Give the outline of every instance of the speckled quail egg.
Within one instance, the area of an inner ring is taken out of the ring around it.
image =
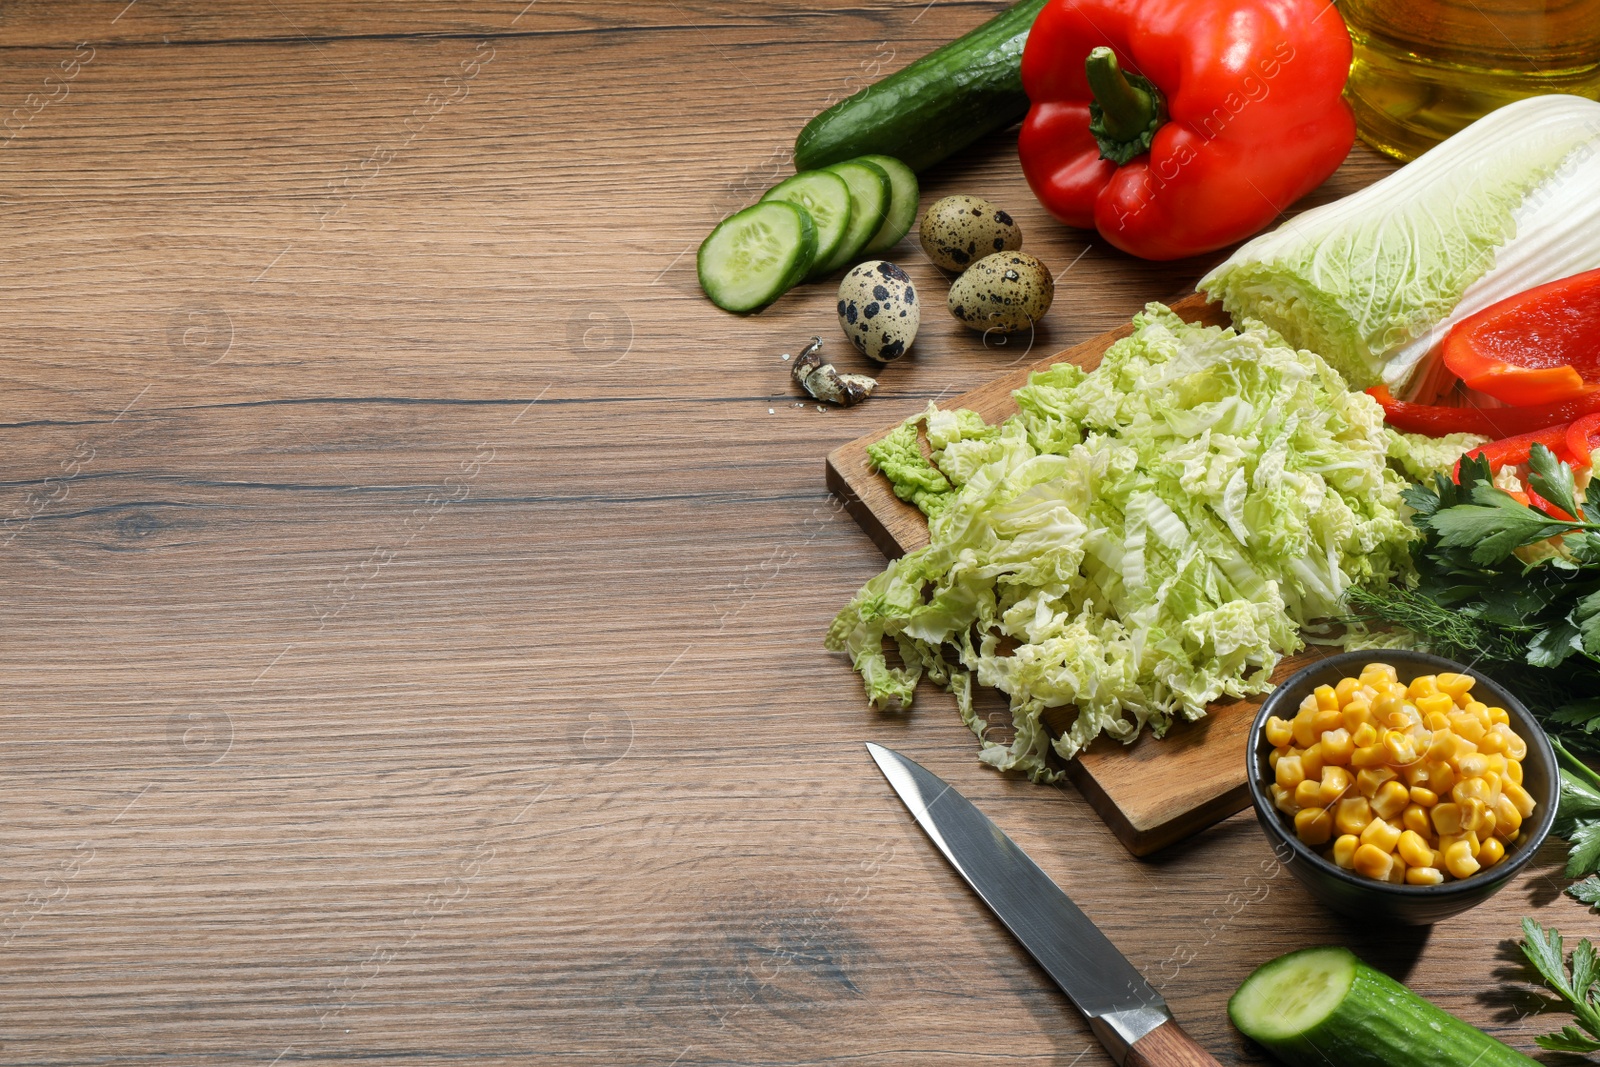
[[[936,265],[951,271],[962,272],[983,257],[999,252],[1018,250],[1022,245],[1021,229],[1009,214],[981,198],[955,194],[937,201],[925,213],[920,230],[920,241],[925,252]]]
[[[1047,312],[1053,300],[1054,284],[1051,273],[1041,261],[1025,253],[1009,251],[990,255],[979,260],[950,286],[948,306],[952,314],[965,325],[975,330],[1008,332],[1028,326],[1037,321]]]
[[[858,350],[873,360],[886,363],[900,357],[910,348],[920,324],[920,311],[914,286],[908,275],[895,264],[881,260],[861,263],[845,274],[839,286],[837,307],[841,328]]]

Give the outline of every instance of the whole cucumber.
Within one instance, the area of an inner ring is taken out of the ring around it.
[[[801,132],[795,144],[795,169],[811,170],[863,155],[880,154],[898,158],[918,173],[988,134],[1023,118],[1030,104],[1021,86],[1020,63],[1028,33],[1046,0],[1023,0],[983,25],[818,114]]]
[[[1427,1002],[1398,982],[1367,966],[1345,948],[1325,947],[1295,951],[1263,965],[1248,977],[1229,1002],[1229,1016],[1239,1031],[1271,1050],[1280,1060],[1295,1067],[1538,1067],[1537,1062]]]

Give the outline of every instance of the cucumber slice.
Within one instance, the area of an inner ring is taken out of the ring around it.
[[[850,160],[824,168],[844,179],[851,193],[851,219],[846,235],[834,257],[817,269],[819,274],[829,274],[850,262],[862,252],[883,224],[891,201],[891,182],[886,172],[874,163],[863,160]]]
[[[1325,947],[1296,951],[1264,964],[1249,976],[1229,1002],[1229,1016],[1240,1031],[1295,1067],[1535,1067],[1536,1062],[1427,1002],[1401,984],[1365,965],[1345,948]]]
[[[1229,1014],[1242,1033],[1265,1045],[1297,1037],[1326,1021],[1346,996],[1355,977],[1357,958],[1345,950],[1333,948],[1317,948],[1291,953],[1264,964],[1249,976],[1229,1002]]]
[[[822,269],[838,251],[849,229],[852,207],[849,187],[842,177],[825,171],[804,171],[771,188],[762,198],[762,202],[779,201],[792,203],[804,209],[815,223],[817,251],[808,279],[819,277],[827,272]]]
[[[916,174],[900,160],[884,155],[860,156],[860,161],[875,164],[888,175],[891,186],[890,204],[882,225],[862,251],[867,256],[877,255],[887,251],[903,239],[912,227],[917,213],[920,191]]]
[[[697,269],[701,287],[716,305],[732,312],[747,312],[768,304],[798,283],[813,266],[817,249],[816,228],[811,216],[802,208],[786,201],[762,201],[731,216],[718,225],[702,243],[697,254]]]

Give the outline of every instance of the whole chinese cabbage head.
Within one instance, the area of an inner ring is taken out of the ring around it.
[[[1473,312],[1539,284],[1600,267],[1600,102],[1569,95],[1553,94],[1518,100],[1486,115],[1387,177],[1346,197],[1305,212],[1243,245],[1196,286],[1223,304],[1235,320],[1263,320],[1292,343],[1323,354],[1356,388],[1385,382],[1400,394],[1413,379],[1425,379],[1450,326]]]

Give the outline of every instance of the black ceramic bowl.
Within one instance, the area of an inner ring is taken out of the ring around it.
[[[1320,902],[1349,917],[1417,925],[1434,923],[1471,908],[1494,894],[1530,861],[1550,831],[1556,810],[1558,775],[1554,752],[1540,725],[1512,694],[1475,669],[1440,657],[1404,650],[1372,650],[1335,655],[1297,672],[1277,688],[1261,706],[1249,734],[1247,778],[1257,817],[1281,862]],[[1291,820],[1275,808],[1270,790],[1273,778],[1267,759],[1272,749],[1263,732],[1268,716],[1293,719],[1302,700],[1317,687],[1360,672],[1371,661],[1392,664],[1403,681],[1429,674],[1456,672],[1475,677],[1474,697],[1509,712],[1512,727],[1527,743],[1522,786],[1539,805],[1523,826],[1521,837],[1499,864],[1461,880],[1448,880],[1436,886],[1399,885],[1370,879],[1340,868],[1297,839]]]

